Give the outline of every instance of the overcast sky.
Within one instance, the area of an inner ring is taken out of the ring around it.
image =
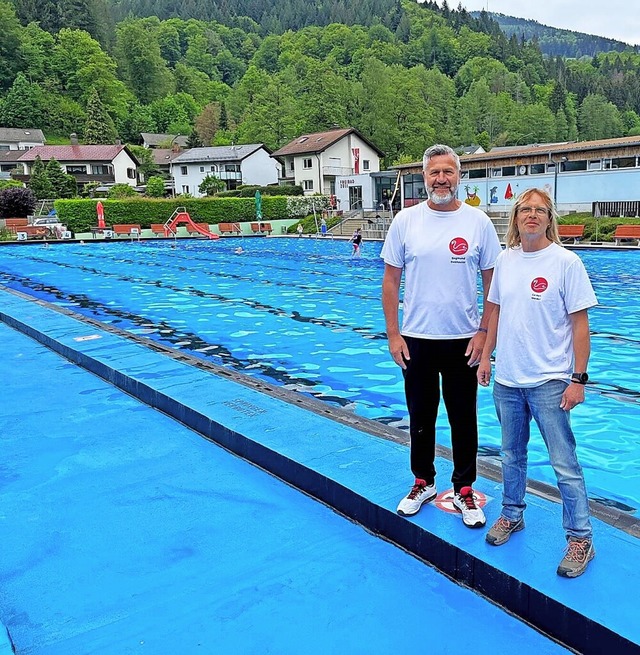
[[[523,18],[531,19],[549,26],[612,38],[634,45],[640,44],[640,11],[635,0],[541,0],[534,1],[530,0],[461,0],[461,4],[469,11],[484,9],[488,11]],[[448,0],[449,7],[454,10],[458,5],[458,0]]]

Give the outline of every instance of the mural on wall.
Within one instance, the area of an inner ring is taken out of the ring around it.
[[[498,202],[497,188],[499,187],[495,186],[490,189],[490,203],[493,204],[497,204]]]
[[[512,184],[508,184],[504,196],[506,200],[511,200],[514,196],[511,185]]]
[[[480,187],[474,186],[472,191],[470,191],[470,187],[466,184],[465,189],[467,197],[464,201],[467,204],[472,206],[477,207],[481,204],[481,200],[477,193]]]

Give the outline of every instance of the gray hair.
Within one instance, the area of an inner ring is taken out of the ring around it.
[[[435,156],[450,156],[455,160],[457,171],[460,173],[461,169],[460,159],[458,155],[451,147],[441,144],[435,144],[426,149],[423,156],[423,169],[425,172],[431,158]]]

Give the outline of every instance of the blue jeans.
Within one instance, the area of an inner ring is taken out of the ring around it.
[[[566,388],[566,382],[553,380],[536,387],[526,388],[514,388],[494,383],[494,400],[502,431],[503,517],[515,522],[521,518],[526,507],[525,498],[527,475],[527,449],[530,436],[530,423],[532,418],[536,421],[549,453],[550,462],[555,472],[563,506],[563,527],[568,537],[592,538],[588,499],[582,469],[577,459],[575,438],[570,426],[569,413],[560,408],[561,397]]]

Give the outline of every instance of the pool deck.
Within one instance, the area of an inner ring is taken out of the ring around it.
[[[457,514],[431,504],[410,520],[397,515],[394,508],[409,486],[407,445],[375,436],[359,428],[357,418],[345,416],[342,422],[301,398],[290,400],[265,384],[241,384],[235,376],[195,366],[180,353],[144,343],[145,339],[134,339],[22,295],[0,288],[0,320],[152,407],[156,408],[205,437],[269,472],[451,577],[578,653],[640,653],[640,624],[631,592],[640,586],[640,574],[636,565],[640,534],[635,523],[624,530],[594,518],[596,557],[585,574],[574,581],[557,577],[555,570],[562,551],[561,507],[554,501],[529,494],[526,529],[501,548],[490,547],[484,540],[484,531],[464,528]],[[500,515],[500,484],[482,476],[474,487],[487,498],[486,512],[489,525]],[[438,458],[440,492],[447,490],[451,467],[449,460]],[[4,654],[0,627],[0,655]]]

